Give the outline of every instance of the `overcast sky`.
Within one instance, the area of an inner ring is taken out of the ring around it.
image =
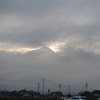
[[[90,90],[95,89],[100,89],[100,0],[0,0],[0,90],[5,88],[10,89],[20,89],[24,88],[33,89],[37,90],[37,84],[39,81],[42,85],[42,80],[44,77],[46,85],[52,90],[54,89],[59,89],[58,84],[62,84],[62,88],[65,87],[67,92],[67,86],[71,84],[72,88],[80,90],[85,89],[85,83],[88,82]],[[55,85],[56,82],[56,87]]]

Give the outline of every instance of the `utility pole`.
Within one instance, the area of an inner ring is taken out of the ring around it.
[[[36,91],[41,92],[39,91],[40,89],[40,83],[38,83],[38,90]]]
[[[44,85],[45,79],[43,79],[43,93],[42,93],[44,96]]]
[[[69,95],[70,93],[70,84],[68,87]]]
[[[61,93],[61,84],[59,84],[59,90]]]
[[[86,90],[87,92],[88,89],[88,83],[85,84]]]

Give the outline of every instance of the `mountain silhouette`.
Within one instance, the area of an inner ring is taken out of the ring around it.
[[[34,55],[39,55],[43,54],[44,56],[44,54],[49,55],[55,54],[55,52],[48,47],[44,46],[39,49],[27,52],[26,54],[27,54],[31,55],[29,54]]]

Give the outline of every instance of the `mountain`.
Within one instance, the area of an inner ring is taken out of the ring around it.
[[[41,54],[46,55],[52,55],[57,54],[48,47],[44,46],[39,49],[28,52],[25,54],[38,55],[43,55]]]
[[[48,47],[44,46],[43,47],[35,51],[39,53],[41,53],[52,54],[56,53]]]

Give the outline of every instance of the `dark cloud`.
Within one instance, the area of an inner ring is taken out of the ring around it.
[[[2,18],[1,31],[0,37],[1,37],[0,41],[15,42],[21,43],[25,42],[25,44],[36,45],[40,45],[43,43],[41,42],[46,42],[50,41],[59,40],[60,37],[65,38],[72,35],[83,35],[81,36],[90,39],[95,36],[100,37],[99,36],[99,15],[100,17],[99,8],[99,1],[93,2],[95,1],[86,1],[80,0],[76,2],[77,1],[38,1],[40,2],[36,1],[29,0],[31,1],[21,0],[20,2],[16,0],[17,1],[9,0],[11,1],[4,0],[6,1],[1,0],[1,2],[0,4],[4,6],[1,6],[1,11],[4,12],[4,16],[1,12],[0,16],[1,15],[5,18]],[[22,21],[22,25],[20,25],[16,26],[16,22],[18,21],[19,19],[19,23]],[[11,26],[6,24],[10,20],[10,23],[8,24],[12,24]],[[11,19],[12,17],[17,17],[13,20]],[[8,18],[10,14],[10,18],[10,19],[9,19]],[[13,27],[13,25],[14,23],[15,27]],[[9,15],[8,16],[8,17],[5,16]],[[2,25],[3,23],[4,25],[4,26]]]
[[[64,3],[59,0],[57,1],[52,1],[54,0],[50,1],[49,0],[47,1],[48,0],[41,1],[37,1],[29,0],[31,1],[23,0],[19,1],[17,0],[13,1],[13,0],[6,1],[8,0],[1,0],[0,3],[0,9],[1,7],[0,11],[3,13],[5,13],[10,14],[8,13],[14,14],[12,13],[18,14],[25,15],[23,16],[28,16],[28,18],[31,14],[32,15],[36,17],[37,15],[41,15],[45,14],[45,13],[57,8]],[[58,3],[57,5],[55,4]]]

